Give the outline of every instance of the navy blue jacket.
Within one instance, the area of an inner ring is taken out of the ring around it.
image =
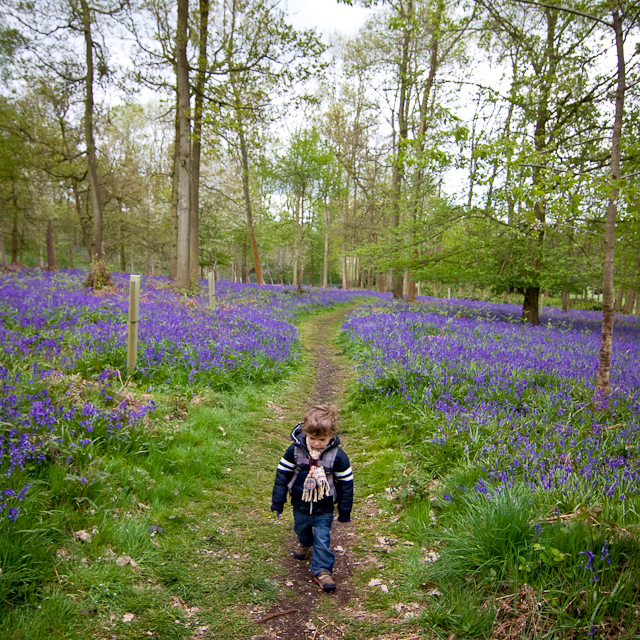
[[[302,430],[300,425],[296,425],[291,434],[293,441],[278,464],[273,492],[271,509],[279,513],[283,510],[288,494],[288,485],[294,475],[296,463],[295,456],[295,448],[300,447],[305,452],[305,457],[309,457],[306,441],[306,435]],[[338,520],[342,522],[349,522],[353,499],[353,474],[348,457],[343,450],[339,448],[333,466],[333,475],[337,506],[339,515]],[[303,485],[309,471],[309,465],[305,464],[300,470],[291,491],[291,503],[294,510],[309,513],[311,502],[302,501]],[[313,503],[313,514],[324,514],[333,513],[334,507],[333,497],[329,496]],[[340,444],[339,437],[335,436],[320,456],[321,460],[325,456],[326,452]]]

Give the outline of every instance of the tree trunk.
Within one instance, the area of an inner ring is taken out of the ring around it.
[[[570,298],[568,290],[564,287],[561,294],[562,310],[565,313],[569,311],[570,305]]]
[[[247,223],[251,242],[257,281],[258,285],[264,285],[257,244],[255,235],[249,184],[249,165],[247,147],[241,122],[238,122],[238,132],[241,152],[242,170],[242,179],[245,202]],[[240,114],[237,118],[240,120]]]
[[[126,270],[125,245],[125,236],[123,226],[122,205],[122,201],[119,201],[120,209],[120,221],[118,227],[118,240],[119,260],[119,264],[120,272],[124,273]]]
[[[621,313],[622,309],[622,304],[624,292],[624,287],[620,286],[617,291],[615,296],[614,307],[614,313]]]
[[[627,287],[625,297],[625,301],[623,307],[623,311],[622,309],[623,314],[628,315],[632,314],[635,302],[635,294],[636,296],[635,290],[631,287]]]
[[[0,232],[0,264],[5,265],[7,260],[6,253],[4,238],[4,234]]]
[[[399,18],[404,21],[403,28],[402,50],[398,69],[399,83],[399,104],[397,116],[398,120],[398,139],[394,149],[395,153],[392,168],[392,200],[391,204],[393,227],[396,234],[395,240],[398,259],[401,251],[401,241],[398,235],[400,222],[400,204],[401,204],[405,165],[405,144],[408,137],[408,119],[407,112],[408,108],[409,76],[409,60],[411,39],[414,26],[413,0],[407,0],[407,12],[401,5]],[[394,299],[403,299],[403,277],[396,267],[392,275],[392,289]]]
[[[92,242],[82,216],[82,202],[77,188],[77,184],[74,182],[72,186],[72,190],[74,198],[75,208],[84,247],[86,248],[90,263],[92,259]]]
[[[342,286],[343,290],[349,290],[349,282],[348,275],[347,262],[345,252],[345,244],[343,239],[342,246]]]
[[[293,266],[293,270],[292,285],[296,286],[298,282],[297,279],[298,250],[299,225],[300,211],[300,193],[296,193],[295,218],[295,228],[294,245]]]
[[[200,252],[199,241],[199,190],[201,149],[202,119],[207,59],[207,48],[209,9],[210,0],[200,0],[199,19],[199,48],[197,77],[194,89],[195,98],[194,103],[193,128],[191,159],[191,185],[190,197],[191,201],[190,224],[190,260],[191,280],[195,282],[199,279]]]
[[[12,203],[12,223],[11,250],[11,263],[15,265],[18,263],[19,237],[17,195],[15,189],[15,184],[12,180],[12,195],[11,199]]]
[[[301,232],[300,237],[300,262],[301,264],[299,281],[298,285],[298,289],[301,290],[303,283],[304,272],[305,262],[305,252],[304,237],[305,233],[304,218],[304,187],[301,194],[300,207],[300,228]]]
[[[175,282],[177,278],[177,253],[179,228],[178,209],[178,186],[180,170],[179,141],[180,134],[179,123],[179,111],[177,93],[176,94],[176,105],[174,133],[173,164],[172,186],[170,208],[170,232],[169,259],[169,279]]]
[[[57,269],[55,254],[53,235],[53,229],[51,220],[49,220],[47,226],[46,237],[47,259],[47,270],[53,271]]]
[[[330,219],[329,208],[325,200],[325,209],[324,213],[325,221],[324,254],[323,261],[323,281],[322,288],[327,288],[328,284],[328,265],[329,245],[330,223]]]
[[[611,151],[611,175],[612,183],[605,221],[603,277],[603,304],[602,333],[596,384],[594,396],[596,407],[607,407],[610,388],[611,351],[612,346],[614,314],[613,309],[615,229],[619,191],[618,185],[621,178],[620,157],[620,144],[622,133],[626,79],[622,17],[615,9],[612,13],[617,53],[617,86],[615,98],[615,115]]]
[[[91,194],[91,206],[93,221],[93,232],[91,254],[91,260],[102,260],[104,256],[103,251],[103,227],[102,204],[98,174],[93,122],[94,102],[93,84],[94,80],[93,50],[94,46],[91,31],[91,17],[87,0],[80,0],[82,12],[82,18],[85,46],[86,71],[85,84],[85,101],[84,124],[88,174]]]
[[[537,325],[540,323],[539,318],[539,299],[540,291],[539,287],[526,287],[524,295],[524,300],[522,316],[523,321],[531,325]]]
[[[189,11],[189,0],[177,0],[176,58],[176,74],[178,101],[178,122],[179,136],[177,140],[179,165],[178,170],[178,193],[177,197],[178,229],[177,258],[177,276],[176,281],[179,288],[184,289],[190,288],[191,283],[190,260],[190,217],[191,203],[190,199],[191,149],[190,124],[190,94],[189,69],[187,55],[187,35]]]

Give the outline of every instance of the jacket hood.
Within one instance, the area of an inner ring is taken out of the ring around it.
[[[290,435],[293,443],[307,451],[306,438],[306,434],[302,430],[302,423],[298,423],[293,429]],[[332,439],[327,446],[327,449],[338,446],[340,442],[338,435],[336,434]]]

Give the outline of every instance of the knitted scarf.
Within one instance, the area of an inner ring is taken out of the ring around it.
[[[309,472],[304,482],[303,489],[302,499],[307,502],[311,502],[311,510],[313,506],[313,503],[331,495],[331,490],[326,476],[324,466],[310,464]],[[318,460],[322,450],[318,450],[308,447],[309,454],[311,459]]]

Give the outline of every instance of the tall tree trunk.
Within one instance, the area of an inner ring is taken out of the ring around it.
[[[176,59],[176,74],[178,101],[178,122],[179,136],[177,141],[179,161],[178,174],[178,235],[177,258],[177,276],[176,281],[179,288],[188,289],[191,284],[190,259],[190,216],[191,204],[190,200],[191,148],[190,125],[190,94],[189,69],[187,55],[187,35],[189,11],[189,0],[177,0]]]
[[[403,22],[402,51],[398,69],[399,81],[399,104],[397,116],[398,122],[398,136],[392,168],[392,201],[391,206],[393,227],[396,235],[395,240],[398,259],[401,249],[401,240],[399,236],[400,214],[405,166],[404,154],[406,141],[408,137],[408,118],[407,113],[408,107],[409,75],[409,63],[410,47],[414,25],[413,0],[408,0],[406,13],[401,3],[399,17]],[[393,297],[398,300],[403,298],[403,277],[397,268],[393,269],[392,282]]]
[[[524,294],[523,312],[522,313],[523,321],[531,325],[539,325],[539,303],[540,291],[539,287],[526,287]]]
[[[53,229],[52,222],[50,219],[47,224],[46,238],[47,258],[47,270],[53,271],[57,269],[55,254],[54,242],[53,235]]]
[[[615,9],[612,14],[617,54],[617,86],[615,100],[615,115],[611,151],[611,175],[612,183],[605,221],[603,277],[603,310],[601,343],[595,392],[595,406],[600,407],[607,405],[610,391],[610,377],[614,314],[613,309],[615,229],[619,191],[618,185],[621,178],[620,155],[620,143],[622,135],[625,89],[626,91],[626,75],[623,44],[623,19]]]
[[[194,106],[191,168],[191,192],[190,235],[190,258],[191,280],[196,282],[199,278],[200,251],[199,242],[199,195],[201,152],[202,119],[207,61],[207,47],[210,0],[200,0],[199,15],[199,43],[198,68],[194,90],[195,95]]]
[[[122,221],[119,226],[119,265],[120,271],[124,273],[126,270],[125,245],[123,226]]]
[[[298,285],[298,289],[301,290],[303,283],[304,272],[305,262],[305,251],[304,238],[305,234],[304,217],[304,187],[301,194],[300,215],[300,227],[301,231],[300,238],[300,264],[301,264],[299,281]]]
[[[299,221],[300,219],[300,193],[296,193],[295,216],[295,229],[294,244],[293,267],[292,285],[294,286],[298,284],[297,276],[298,254]]]
[[[243,129],[242,122],[238,121],[238,132],[240,144],[242,167],[242,180],[246,211],[247,224],[249,232],[253,255],[257,281],[258,285],[264,285],[257,244],[255,235],[249,180],[249,164],[247,147]],[[240,114],[237,118],[240,120]]]
[[[170,237],[169,252],[169,279],[175,282],[177,278],[177,267],[179,223],[178,212],[178,194],[179,190],[178,186],[180,170],[179,139],[180,135],[178,98],[176,93],[176,105],[174,129],[173,168],[171,197],[169,217],[170,215],[169,226]]]
[[[567,288],[563,288],[562,291],[561,297],[562,307],[562,312],[568,312],[570,307],[570,299],[569,292]]]
[[[11,263],[15,265],[18,263],[19,237],[17,197],[15,190],[15,183],[12,182],[12,198],[11,198],[13,207],[12,216],[11,254]]]
[[[545,14],[547,23],[546,56],[546,66],[536,67],[536,74],[541,80],[541,95],[537,107],[537,113],[534,137],[535,151],[541,155],[547,147],[546,132],[546,126],[549,119],[549,109],[548,105],[551,93],[551,83],[556,74],[557,58],[555,47],[555,34],[558,15],[557,11],[546,7]],[[534,244],[533,268],[537,278],[541,269],[542,253],[544,245],[546,218],[543,201],[539,200],[534,203],[534,216],[539,225],[539,231],[532,231]],[[539,324],[539,281],[534,286],[526,288],[522,314],[523,320],[533,325]],[[541,181],[541,167],[534,167],[532,184],[535,188]],[[535,304],[535,309],[531,307]]]
[[[94,80],[93,43],[91,29],[91,15],[87,0],[80,0],[82,12],[82,17],[85,45],[86,73],[85,82],[85,101],[84,124],[88,174],[91,194],[91,207],[93,220],[92,255],[92,260],[102,260],[104,256],[103,251],[103,225],[102,204],[97,167],[97,161],[94,134],[93,114],[94,110],[94,93],[93,88]]]
[[[630,315],[633,311],[634,306],[636,293],[634,289],[630,286],[626,288],[625,300],[622,312],[626,315]]]
[[[345,243],[343,238],[342,245],[342,290],[349,290],[349,280],[348,275],[347,262],[345,250]]]
[[[329,246],[330,224],[330,216],[329,207],[325,199],[325,209],[324,213],[325,229],[324,247],[323,266],[323,281],[322,288],[327,288],[328,284],[328,264]]]
[[[83,244],[87,251],[90,263],[92,259],[92,241],[89,235],[82,213],[82,204],[79,192],[77,187],[77,183],[74,181],[72,185],[72,191],[74,198],[75,209],[78,220],[80,230],[82,237]]]

